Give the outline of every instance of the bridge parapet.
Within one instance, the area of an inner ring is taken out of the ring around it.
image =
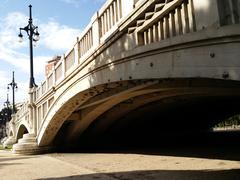
[[[91,21],[78,38],[73,48],[63,55],[59,63],[54,68],[53,72],[48,75],[43,83],[37,90],[36,95],[36,99],[38,99],[61,82],[78,67],[83,65],[88,58],[98,51],[98,49],[116,33],[120,31],[123,32],[128,28],[128,33],[136,35],[136,42],[132,41],[133,45],[132,48],[139,46],[146,45],[189,33],[195,32],[214,27],[218,27],[226,25],[237,24],[239,23],[240,11],[238,7],[237,1],[223,0],[225,1],[213,0],[212,1],[206,0],[197,1],[199,0],[161,0],[149,1],[145,0],[135,1],[108,0],[98,12],[92,17]]]
[[[167,3],[161,3],[155,5],[154,12],[149,12],[145,14],[145,20],[138,20],[137,23],[136,31],[138,38],[138,45],[145,45],[167,39],[172,37],[189,33],[196,31],[196,25],[195,14],[192,0],[184,1],[175,0]],[[128,30],[131,32],[131,29]]]
[[[7,131],[8,138],[4,143],[5,146],[10,145],[17,142],[18,139],[17,139],[19,128],[23,125],[29,132],[30,134],[32,127],[33,123],[31,119],[30,121],[29,114],[29,102],[27,101],[22,104],[20,109],[18,110],[16,114],[12,115],[12,117],[10,121],[7,126],[8,126]]]
[[[74,47],[64,54],[59,62],[55,66],[53,71],[46,78],[46,79],[36,91],[36,99],[38,99],[53,87],[60,83],[61,81],[77,67],[77,65],[82,65],[85,61],[90,56],[99,48],[100,44],[104,44],[104,43],[118,28],[119,24],[122,20],[124,18],[132,11],[133,7],[133,0],[128,1],[116,0],[108,0],[96,14],[92,17],[90,22],[77,39],[77,41],[74,46]]]
[[[16,126],[16,129],[18,129],[23,123],[24,125],[29,131],[32,127],[33,122],[32,121],[29,117],[29,102],[27,101],[23,103],[21,107],[13,117],[12,115],[12,120],[10,122]],[[16,136],[17,131],[16,133],[14,133]]]

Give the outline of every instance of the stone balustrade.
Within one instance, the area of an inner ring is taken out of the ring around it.
[[[47,76],[45,81],[41,83],[41,84],[36,91],[36,100],[40,99],[43,95],[50,91],[52,87],[58,85],[65,77],[72,68],[75,65],[80,65],[93,53],[95,49],[99,47],[101,41],[103,44],[106,39],[112,32],[111,30],[117,30],[117,24],[121,19],[129,14],[133,8],[133,2],[126,2],[122,0],[108,0],[99,11],[92,17],[91,21],[88,25],[83,31],[81,35],[77,38],[77,42],[71,50],[62,56],[61,60],[55,66],[53,71]],[[131,5],[129,8],[129,4]]]
[[[17,117],[13,120],[15,120],[14,123],[15,123],[23,119],[27,120],[28,118],[27,119],[28,115],[28,108],[29,102],[27,101],[28,102],[24,102],[21,107],[19,111],[18,110],[15,116]]]
[[[171,37],[177,36],[196,31],[196,27],[195,16],[193,6],[193,0],[174,0],[167,3],[160,3],[155,5],[154,12],[150,12],[144,16],[146,18],[142,20],[138,20],[137,25],[138,26],[136,30],[138,34],[138,45],[145,45],[167,39]]]
[[[100,37],[102,37],[121,19],[123,15],[123,11],[121,1],[123,0],[113,0],[107,4],[107,6],[100,10],[99,18],[100,30]]]

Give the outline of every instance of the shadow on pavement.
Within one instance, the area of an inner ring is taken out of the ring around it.
[[[11,152],[6,152],[8,153],[7,157],[6,155],[2,155],[0,157],[0,168],[4,166],[13,165],[17,165],[22,163],[14,163],[10,161],[13,161],[20,160],[20,161],[24,159],[27,159],[34,158],[34,156],[20,156],[11,154]],[[9,156],[13,156],[11,157],[9,159]],[[9,162],[7,163],[2,163],[4,162]],[[5,154],[5,152],[2,152],[3,153]],[[1,150],[0,153],[1,154]]]
[[[83,146],[71,148],[66,148],[58,149],[58,152],[65,153],[120,153],[124,154],[126,153],[152,155],[157,155],[183,157],[191,157],[213,159],[232,160],[236,161],[240,161],[240,132],[216,132],[212,133],[203,134],[196,136],[190,136],[165,138],[153,139],[143,139],[139,142],[134,141],[130,141],[114,140],[114,143],[110,142],[105,143],[100,142],[89,146]]]
[[[239,180],[240,178],[240,169],[232,169],[228,170],[218,170],[220,171],[212,170],[195,170],[197,171],[191,170],[164,170],[142,171],[121,172],[111,173],[101,173],[84,175],[70,176],[55,178],[45,178],[50,180],[53,179],[64,179],[79,180],[77,179],[86,180],[97,180],[95,179],[104,180],[136,180],[134,179],[141,180],[193,180],[191,179],[198,180]]]

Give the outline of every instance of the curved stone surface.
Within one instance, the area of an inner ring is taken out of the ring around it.
[[[18,140],[18,143],[13,145],[12,152],[16,154],[23,154],[30,155],[46,153],[51,151],[51,148],[49,147],[39,147],[36,141],[36,136],[33,134],[24,134],[23,138]]]

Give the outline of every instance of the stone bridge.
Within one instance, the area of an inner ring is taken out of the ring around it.
[[[7,143],[15,143],[12,150],[16,153],[32,154],[45,152],[54,147],[64,146],[71,147],[75,145],[88,144],[110,140],[115,141],[122,139],[128,139],[138,141],[157,139],[162,132],[196,132],[205,131],[224,119],[240,112],[239,106],[240,102],[240,0],[107,0],[100,10],[92,17],[90,22],[80,36],[76,38],[76,42],[70,50],[62,56],[60,61],[55,65],[53,70],[38,87],[29,90],[29,99],[11,120]]]

